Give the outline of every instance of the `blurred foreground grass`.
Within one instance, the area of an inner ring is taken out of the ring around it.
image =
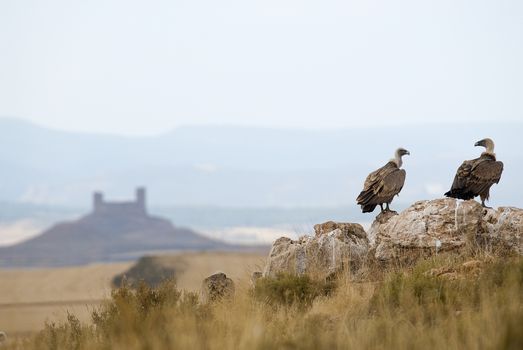
[[[364,279],[347,278],[346,274],[333,281],[319,281],[306,277],[280,276],[276,279],[259,279],[255,290],[246,283],[237,287],[235,298],[211,304],[201,304],[197,294],[180,291],[173,282],[166,282],[154,289],[142,284],[135,290],[125,286],[113,291],[111,299],[92,312],[92,323],[82,324],[72,313],[66,322],[49,324],[36,335],[10,340],[6,349],[337,349],[523,349],[523,258],[480,258],[468,263],[462,258],[441,256],[422,261],[412,267],[398,267],[385,270],[374,267]]]

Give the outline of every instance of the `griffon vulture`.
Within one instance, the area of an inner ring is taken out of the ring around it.
[[[486,148],[479,158],[464,161],[457,171],[450,191],[446,192],[444,196],[466,200],[472,199],[479,195],[484,208],[485,206],[485,200],[489,200],[489,191],[491,186],[495,183],[499,183],[503,169],[503,163],[496,160],[496,156],[494,152],[494,143],[489,137],[476,142],[474,146],[481,146]]]
[[[404,184],[406,174],[405,170],[401,169],[403,155],[410,155],[409,151],[402,148],[398,148],[395,153],[395,157],[389,161],[386,165],[369,174],[366,179],[364,184],[364,188],[357,198],[357,204],[361,206],[363,213],[374,211],[375,207],[379,205],[381,209],[381,212],[384,212],[383,204],[387,204],[385,211],[390,211],[389,206],[395,195],[399,194]]]

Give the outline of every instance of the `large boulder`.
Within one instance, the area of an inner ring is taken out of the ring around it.
[[[501,207],[496,210],[490,209],[486,210],[486,213],[483,218],[484,224],[483,226],[484,230],[483,234],[484,242],[488,248],[501,252],[507,251],[521,255],[523,255],[523,209],[512,207]]]
[[[235,288],[234,283],[231,279],[227,277],[225,273],[219,272],[208,277],[203,280],[201,290],[202,298],[204,302],[212,302],[226,298],[231,298],[234,296]]]
[[[492,252],[499,247],[503,247],[520,254],[522,253],[521,231],[523,230],[523,211],[515,208],[485,209],[475,200],[461,201],[449,198],[417,202],[398,215],[389,215],[385,218],[378,217],[372,226],[370,231],[375,238],[373,244],[375,258],[382,262],[390,262],[394,260],[414,260],[420,257],[434,254],[440,252],[453,252],[460,253],[465,249],[487,249]]]
[[[352,223],[338,223],[331,221],[314,226],[316,236],[304,236],[297,240],[292,240],[283,236],[275,241],[270,252],[263,274],[264,277],[273,277],[281,273],[302,275],[311,274],[320,277],[326,277],[337,271],[346,268],[354,269],[360,266],[365,259],[369,249],[369,243],[365,231],[361,225]]]
[[[367,232],[367,236],[371,247],[375,247],[376,243],[376,237],[378,234],[379,229],[381,225],[386,223],[390,218],[399,214],[395,211],[385,211],[387,212],[382,212],[376,216],[376,218]]]

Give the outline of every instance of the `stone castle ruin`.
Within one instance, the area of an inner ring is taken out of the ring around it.
[[[136,189],[136,196],[134,201],[105,201],[103,192],[93,192],[93,214],[97,215],[98,214],[116,216],[121,216],[125,215],[134,216],[138,215],[141,216],[147,216],[146,201],[146,190],[143,186]]]

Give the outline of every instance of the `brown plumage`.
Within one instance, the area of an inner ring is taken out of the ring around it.
[[[474,146],[482,146],[486,148],[479,158],[464,161],[457,171],[450,191],[446,192],[444,196],[466,200],[472,199],[479,195],[483,206],[485,206],[485,200],[488,200],[490,195],[489,191],[491,186],[495,183],[499,183],[503,169],[503,162],[497,161],[494,151],[494,142],[488,138],[477,142]]]
[[[383,204],[387,204],[385,210],[389,211],[389,205],[392,201],[395,195],[398,195],[404,185],[406,174],[405,170],[401,169],[402,163],[402,155],[410,154],[407,150],[400,148],[395,151],[395,158],[391,160],[384,166],[369,174],[366,179],[364,184],[364,188],[357,198],[357,204],[360,205],[364,213],[373,211],[377,205],[380,205],[382,213],[384,211]]]

